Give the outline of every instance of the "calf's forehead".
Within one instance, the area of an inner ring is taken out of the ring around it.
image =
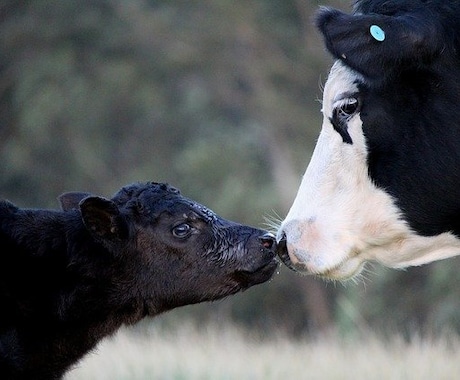
[[[164,212],[181,215],[193,212],[199,216],[204,220],[208,222],[214,222],[217,218],[216,214],[211,210],[205,206],[198,203],[188,198],[182,196],[179,190],[165,183],[160,183],[150,182],[148,183],[139,183],[130,185],[123,188],[114,195],[113,200],[118,206],[130,208],[133,207],[147,209],[154,214],[158,215]]]

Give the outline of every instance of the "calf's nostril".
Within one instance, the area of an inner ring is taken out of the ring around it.
[[[259,238],[259,239],[264,247],[264,248],[271,249],[275,243],[276,238],[275,237],[273,234],[269,233],[265,233],[264,235]]]

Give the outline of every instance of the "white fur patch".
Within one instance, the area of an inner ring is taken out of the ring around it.
[[[408,266],[419,265],[460,254],[460,240],[450,233],[446,233],[433,237],[423,237],[413,232],[402,218],[399,210],[390,195],[374,185],[368,175],[367,160],[367,149],[359,113],[351,117],[348,123],[348,132],[354,144],[346,144],[330,122],[334,107],[348,94],[356,93],[358,89],[355,83],[363,80],[359,75],[337,61],[333,66],[325,86],[322,111],[324,116],[321,132],[310,163],[306,171],[294,202],[279,230],[278,239],[286,235],[288,253],[294,267],[301,272],[316,274],[333,279],[345,279],[359,273],[366,261],[376,261],[390,267],[400,268]]]

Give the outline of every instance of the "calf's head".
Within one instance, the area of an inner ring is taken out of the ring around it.
[[[355,11],[352,15],[324,7],[318,14],[317,25],[323,35],[327,49],[336,59],[324,88],[322,111],[324,116],[321,133],[293,204],[278,232],[280,258],[292,269],[332,279],[345,279],[359,273],[366,261],[376,261],[393,268],[417,265],[460,254],[460,118],[460,60],[457,52],[459,47],[460,2],[410,0],[399,1],[365,0],[356,2]]]
[[[66,193],[60,197],[61,205],[64,210],[79,208],[86,228],[98,243],[103,245],[121,264],[123,278],[118,281],[123,295],[135,294],[144,305],[144,313],[153,315],[165,310],[188,304],[219,299],[270,279],[278,264],[274,254],[274,236],[264,231],[225,220],[204,206],[182,196],[178,190],[166,184],[148,183],[131,185],[123,188],[111,199],[76,193]]]

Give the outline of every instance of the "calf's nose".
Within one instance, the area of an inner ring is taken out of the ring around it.
[[[260,237],[259,238],[260,241],[264,248],[268,249],[272,249],[272,248],[274,245],[276,240],[275,236],[271,233],[268,232],[266,233]]]

